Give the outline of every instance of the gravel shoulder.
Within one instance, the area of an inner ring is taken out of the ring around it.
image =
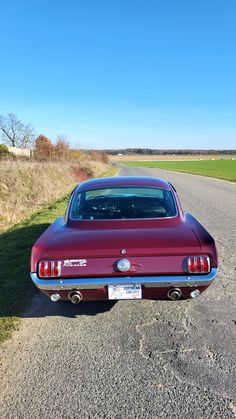
[[[75,306],[65,302],[52,304],[44,295],[38,293],[25,315],[20,330],[14,333],[12,339],[4,344],[0,351],[1,362],[0,381],[0,415],[1,419],[16,418],[104,418],[228,418],[236,418],[236,331],[235,268],[236,264],[235,245],[236,224],[235,219],[236,197],[236,185],[204,177],[160,170],[122,167],[120,175],[148,175],[164,177],[175,185],[184,208],[198,218],[216,240],[220,258],[220,269],[218,277],[208,291],[195,301],[122,301],[115,303],[85,303]]]

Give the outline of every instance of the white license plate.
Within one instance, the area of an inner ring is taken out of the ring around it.
[[[115,285],[117,286],[112,285],[108,285],[108,296],[109,300],[120,300],[125,299],[123,300],[132,299],[142,299],[142,290],[141,285]]]

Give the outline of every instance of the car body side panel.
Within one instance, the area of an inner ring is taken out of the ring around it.
[[[186,212],[185,214],[186,224],[188,224],[193,230],[197,238],[198,238],[201,249],[202,254],[207,254],[211,255],[212,261],[212,266],[217,268],[218,264],[218,257],[217,250],[216,248],[214,239],[212,237],[207,231],[191,214]]]

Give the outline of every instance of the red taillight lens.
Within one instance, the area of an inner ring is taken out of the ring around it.
[[[188,260],[188,272],[191,273],[206,273],[210,272],[210,258],[207,256],[196,256],[194,257],[189,257]]]
[[[39,264],[39,277],[46,277],[51,278],[56,277],[60,277],[61,273],[61,261],[41,261]]]

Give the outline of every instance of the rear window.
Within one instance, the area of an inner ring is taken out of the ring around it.
[[[172,192],[161,188],[135,187],[115,187],[117,188],[101,189],[97,189],[84,191],[74,194],[70,210],[70,218],[73,220],[99,220],[122,219],[137,219],[174,217],[178,214]]]

